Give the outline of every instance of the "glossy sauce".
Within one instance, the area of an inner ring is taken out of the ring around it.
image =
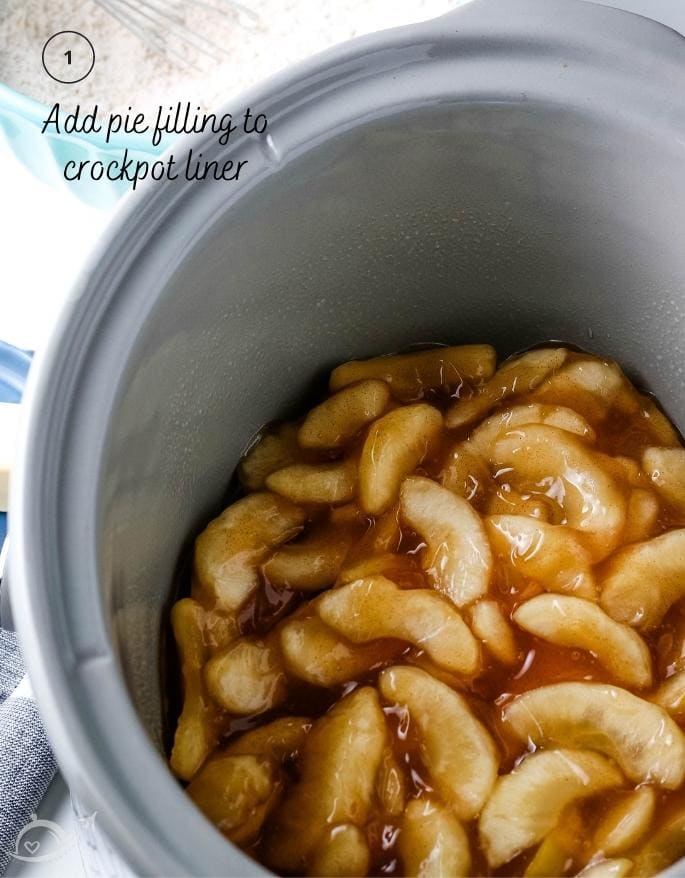
[[[512,623],[520,653],[515,667],[507,667],[493,659],[484,649],[484,670],[474,680],[462,680],[433,667],[435,675],[466,695],[475,715],[487,726],[501,749],[500,774],[508,772],[527,751],[523,745],[507,736],[500,722],[502,707],[516,695],[542,685],[565,681],[592,681],[612,683],[627,689],[590,652],[551,644],[518,628]],[[316,719],[356,686],[375,683],[381,663],[366,675],[335,690],[326,690],[291,680],[287,700],[276,709],[254,717],[226,718],[224,744],[248,730],[282,716],[303,715]],[[300,605],[316,595],[275,588],[265,580],[239,614],[242,634],[265,634]],[[639,461],[642,450],[656,443],[649,422],[641,412],[631,416],[613,413],[604,421],[594,425],[597,435],[593,448],[611,455],[624,455]],[[403,768],[408,799],[431,790],[413,727],[405,710],[385,704],[384,710],[396,757]],[[643,636],[652,654],[657,685],[668,675],[685,667],[685,610],[677,605],[668,612],[659,628]],[[399,820],[376,807],[365,829],[372,854],[370,874],[402,876],[404,869],[398,852]],[[538,583],[511,576],[507,570],[496,565],[488,597],[497,599],[507,619],[522,602],[544,591]],[[431,587],[417,560],[422,544],[415,534],[404,527],[397,555],[405,556],[388,575],[403,588]],[[593,852],[587,849],[591,831],[618,795],[613,791],[580,803],[580,813],[588,832],[577,840],[577,848],[567,864],[566,874],[574,874],[584,866]],[[522,875],[537,846],[496,870],[490,870],[479,847],[475,822],[465,825],[471,841],[472,875]],[[446,451],[470,433],[472,428],[451,432],[416,472],[437,479],[445,464]],[[675,809],[685,806],[685,790],[667,791],[657,789],[658,803],[653,827],[659,826]],[[685,524],[684,520],[662,502],[657,526],[651,536]],[[549,505],[552,522],[561,524],[560,509],[544,484],[529,491]],[[407,646],[397,662],[425,666],[426,657],[418,650]],[[258,839],[246,848],[256,859],[264,861],[262,843],[270,831],[268,818]],[[443,410],[455,400],[433,393],[425,400]],[[500,409],[538,400],[534,395],[509,398]],[[487,488],[474,505],[483,514],[492,494]],[[507,473],[495,480],[507,496]],[[285,765],[291,780],[297,779],[297,765]],[[459,391],[467,397],[472,390],[463,385]],[[565,400],[559,403],[573,408],[572,402]],[[313,517],[321,515],[321,510],[312,510]],[[568,362],[582,355],[572,353]]]

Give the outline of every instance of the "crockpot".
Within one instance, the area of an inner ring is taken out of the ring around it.
[[[685,427],[685,41],[672,30],[643,18],[578,0],[479,0],[435,21],[365,37],[322,54],[244,96],[244,104],[269,116],[266,133],[220,146],[212,135],[183,143],[211,160],[248,159],[248,173],[236,183],[155,182],[128,199],[72,295],[58,331],[31,376],[20,472],[13,485],[12,597],[30,674],[57,757],[70,784],[138,874],[255,876],[264,870],[224,839],[193,806],[167,768],[164,752],[160,646],[177,563],[192,536],[221,506],[236,460],[262,423],[297,410],[334,363],[421,342],[491,342],[503,356],[543,340],[558,339],[620,360],[634,380],[655,392],[681,430]]]

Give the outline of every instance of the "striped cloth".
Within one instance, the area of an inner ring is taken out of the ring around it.
[[[5,872],[14,852],[18,836],[34,815],[56,771],[56,763],[42,725],[24,669],[16,633],[0,629],[0,876]]]

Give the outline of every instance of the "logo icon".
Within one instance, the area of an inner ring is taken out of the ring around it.
[[[22,830],[17,838],[14,851],[8,851],[9,855],[14,859],[25,862],[45,862],[62,856],[77,843],[77,836],[72,833],[68,833],[56,823],[52,821],[38,818],[37,814],[33,813],[30,820]],[[93,823],[96,815],[94,814],[84,818],[79,818],[79,822],[85,826]]]

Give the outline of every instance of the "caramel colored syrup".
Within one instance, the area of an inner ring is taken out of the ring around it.
[[[486,725],[499,747],[501,756],[500,775],[509,772],[528,751],[524,745],[507,735],[501,722],[502,708],[517,694],[548,684],[572,681],[589,681],[614,684],[628,689],[587,651],[550,644],[520,629],[512,622],[520,655],[514,668],[498,663],[484,650],[484,670],[474,679],[460,679],[432,666],[431,671],[466,697],[475,715]],[[381,659],[366,675],[332,691],[290,680],[287,700],[275,709],[254,717],[228,718],[222,746],[246,731],[282,716],[320,717],[345,695],[360,685],[374,685],[384,665]],[[395,706],[383,705],[394,753],[403,769],[408,799],[431,792],[431,782],[421,758],[421,748],[407,712]],[[593,423],[597,436],[591,448],[613,456],[624,455],[638,462],[644,449],[657,443],[647,421],[639,412],[632,416],[614,413],[599,423]],[[243,608],[239,619],[242,633],[264,635],[313,595],[275,588],[267,580]],[[685,607],[674,606],[657,629],[643,635],[653,657],[656,688],[667,676],[685,667]],[[376,804],[364,830],[371,850],[370,875],[404,875],[399,849],[400,819],[384,813]],[[488,597],[498,601],[508,621],[519,604],[544,591],[538,583],[514,578],[496,563]],[[577,848],[569,859],[565,874],[571,875],[581,870],[593,852],[588,849],[593,828],[616,799],[617,792],[611,791],[579,804],[586,831],[577,841]],[[432,587],[420,566],[421,540],[404,527],[397,555],[403,556],[393,580],[403,588]],[[522,876],[535,851],[534,847],[498,869],[490,869],[478,843],[477,820],[465,826],[471,842],[472,875]],[[449,449],[470,434],[470,428],[448,432],[416,472],[438,480]],[[653,830],[685,804],[685,789],[673,791],[659,790]],[[685,523],[674,511],[663,504],[653,536]],[[545,486],[532,486],[529,493],[550,504],[553,523],[563,523],[559,507]],[[268,817],[258,838],[244,849],[256,859],[264,862],[263,843],[271,827]],[[426,666],[426,655],[409,645],[395,662]],[[429,394],[424,400],[444,411],[454,402],[455,395]],[[492,411],[538,401],[534,393],[510,398]],[[475,506],[484,515],[490,497],[488,487]],[[291,783],[298,779],[297,764],[285,765]],[[462,384],[459,393],[467,398],[474,390]],[[499,489],[507,490],[506,474],[497,480]],[[568,363],[587,354],[571,353]],[[576,408],[567,397],[558,404]],[[313,518],[325,513],[312,509]],[[635,693],[648,698],[650,691]],[[354,443],[360,449],[363,436]]]

